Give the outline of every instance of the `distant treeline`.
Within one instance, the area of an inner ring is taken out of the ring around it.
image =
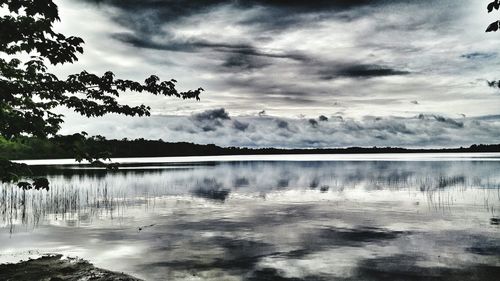
[[[125,139],[119,140],[109,140],[99,136],[87,138],[80,135],[72,135],[68,136],[61,136],[45,139],[25,137],[20,137],[13,140],[7,140],[0,137],[0,158],[13,159],[41,159],[74,158],[75,148],[81,151],[90,151],[111,157],[156,157],[179,156],[203,156],[226,155],[296,154],[343,154],[376,153],[423,153],[442,152],[446,153],[459,152],[500,152],[500,144],[482,145],[475,145],[465,148],[423,149],[409,149],[394,147],[361,147],[314,149],[296,149],[260,148],[220,147],[212,144],[204,145],[184,142],[172,143],[159,140],[147,140],[143,139],[129,140]]]

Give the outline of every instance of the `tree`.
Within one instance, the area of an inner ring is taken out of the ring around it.
[[[487,7],[488,13],[491,13],[494,9],[499,11],[500,7],[500,0],[497,0],[490,2]],[[495,32],[499,30],[500,28],[500,20],[497,20],[489,25],[486,30],[486,32]],[[488,86],[491,87],[496,88],[500,88],[500,80],[496,81],[487,81]]]
[[[499,10],[500,8],[500,0],[497,0],[490,2],[487,7],[488,13],[491,13],[495,8],[495,10]],[[500,21],[498,20],[489,25],[486,30],[486,32],[495,32],[499,30],[500,26]]]
[[[30,136],[45,138],[56,135],[60,129],[64,116],[53,111],[57,107],[67,107],[87,117],[98,117],[110,113],[122,114],[129,116],[150,116],[150,107],[145,105],[133,106],[118,103],[117,98],[124,92],[142,92],[156,95],[171,96],[184,99],[198,99],[202,89],[180,92],[175,88],[176,80],[162,81],[153,74],[142,83],[130,80],[116,78],[113,72],[109,71],[100,76],[84,71],[69,76],[65,79],[61,79],[47,70],[46,64],[54,65],[72,63],[78,60],[77,55],[83,53],[83,40],[78,37],[64,35],[53,31],[53,24],[60,20],[57,5],[51,0],[0,0],[0,7],[9,12],[0,18],[0,135],[9,141],[20,136]],[[0,161],[0,176],[3,181],[18,181],[20,177],[28,171],[27,167],[4,159]],[[99,160],[103,155],[93,155],[86,152],[82,154],[75,151],[77,160],[86,159],[90,161]],[[38,178],[31,183],[24,182],[18,184],[21,188],[42,187],[46,183]]]

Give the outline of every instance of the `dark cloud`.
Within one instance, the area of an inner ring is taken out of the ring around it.
[[[214,8],[221,5],[232,5],[241,9],[252,8],[258,6],[274,9],[278,9],[290,11],[297,13],[302,13],[319,12],[335,10],[340,11],[357,7],[376,6],[404,3],[411,3],[414,1],[408,0],[312,0],[308,1],[294,0],[194,0],[190,1],[178,0],[144,0],[140,1],[130,0],[81,0],[99,5],[109,5],[131,13],[150,10],[155,12],[158,17],[165,21],[170,21],[175,20],[181,17],[194,15]],[[423,2],[434,2],[437,0],[427,0]]]
[[[256,48],[251,45],[246,44],[235,44],[237,45],[215,43],[203,42],[199,42],[195,44],[200,47],[207,47],[211,48],[216,51],[221,52],[237,54],[244,56],[251,56],[268,58],[287,59],[299,61],[307,61],[311,59],[303,54],[296,53],[274,52],[267,52],[264,50],[260,50]]]
[[[277,127],[281,129],[289,129],[289,125],[288,122],[287,122],[283,120],[277,120]]]
[[[432,118],[439,122],[447,124],[453,126],[461,128],[464,127],[464,123],[451,118],[443,117],[445,116],[435,115],[427,115],[421,114],[417,117],[422,120]]]
[[[218,5],[225,4],[231,1],[225,0],[197,0],[193,1],[171,0],[144,0],[140,1],[130,0],[83,0],[83,1],[100,5],[108,5],[120,9],[124,14],[133,15],[140,15],[147,12],[150,16],[149,20],[155,21],[166,22],[173,21],[185,16],[188,16],[199,13],[212,8]],[[129,24],[135,24],[132,22],[135,18],[131,16]],[[125,23],[124,18],[117,18]]]
[[[224,63],[221,65],[225,68],[227,68],[233,70],[238,70],[242,71],[247,70],[260,69],[265,67],[269,65],[269,62],[266,62],[262,60],[256,59],[251,56],[240,54],[236,54],[228,57]]]
[[[226,112],[224,108],[209,110],[199,113],[193,115],[192,117],[195,121],[196,126],[202,128],[202,130],[206,132],[215,131],[220,127],[224,127],[222,121],[226,120],[230,120],[229,114]]]
[[[461,55],[461,58],[470,59],[468,60],[486,59],[495,58],[497,54],[495,53],[474,52],[473,52],[471,53],[469,53]]]
[[[401,75],[405,75],[410,74],[410,72],[391,68],[383,66],[378,65],[364,64],[351,64],[353,65],[335,66],[331,67],[333,68],[320,70],[319,74],[323,80],[329,80],[342,77],[357,78],[369,78],[387,76]]]
[[[209,42],[205,40],[197,39],[182,40],[176,39],[174,35],[163,32],[162,36],[164,40],[161,42],[154,41],[148,34],[116,33],[112,35],[113,38],[139,48],[145,48],[169,51],[174,51],[193,52],[205,48],[209,48],[220,52],[235,53],[259,56],[264,56],[267,54],[260,53],[254,49],[251,45],[245,44],[237,44],[223,43]]]
[[[249,124],[244,122],[241,122],[237,120],[234,120],[233,123],[234,128],[240,131],[244,131],[248,128]]]
[[[309,119],[308,121],[312,127],[317,127],[318,125],[318,121],[317,121],[314,119]]]
[[[208,121],[219,120],[227,120],[231,119],[228,114],[224,108],[209,110],[196,114],[192,116],[198,121],[203,121],[210,120]]]
[[[142,48],[160,50],[169,51],[173,51],[194,52],[196,49],[194,42],[188,42],[170,41],[167,43],[154,42],[151,38],[146,35],[142,34],[120,33],[112,34],[112,38],[122,42],[133,46],[138,48]]]

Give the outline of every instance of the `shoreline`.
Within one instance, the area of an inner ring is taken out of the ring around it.
[[[90,280],[113,281],[142,281],[142,280],[123,273],[115,272],[104,269],[98,268],[89,262],[85,260],[77,258],[67,258],[60,254],[46,254],[39,258],[35,259],[30,259],[16,263],[10,263],[0,264],[0,280],[12,281],[45,280]]]
[[[311,162],[334,161],[434,161],[500,161],[500,153],[496,152],[491,152],[483,153],[479,152],[469,153],[464,152],[456,153],[448,152],[442,153],[376,153],[358,154],[267,154],[245,155],[228,155],[206,156],[181,156],[159,157],[139,157],[113,158],[107,163],[128,164],[154,164],[163,163],[167,164],[184,163],[199,163],[222,162],[253,162],[258,161],[281,162]],[[89,165],[87,161],[78,162],[73,159],[43,159],[21,160],[13,160],[13,162],[35,166],[58,165]]]

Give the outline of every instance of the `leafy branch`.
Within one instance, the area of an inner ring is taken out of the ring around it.
[[[497,0],[490,2],[487,7],[488,13],[491,13],[495,8],[495,10],[499,10],[500,8],[500,0]],[[499,30],[500,26],[500,21],[498,20],[489,25],[486,30],[486,32],[495,32]]]
[[[198,100],[203,88],[181,92],[176,89],[176,79],[162,81],[158,76],[153,75],[141,82],[116,78],[114,72],[108,71],[101,76],[84,71],[61,79],[48,71],[46,63],[53,65],[72,63],[78,60],[78,55],[83,53],[84,39],[77,37],[64,35],[53,30],[53,23],[60,20],[57,6],[50,0],[0,0],[0,7],[4,12],[0,18],[0,136],[10,141],[22,136],[45,138],[57,135],[65,118],[54,110],[59,107],[68,108],[86,117],[98,117],[111,113],[129,116],[150,116],[150,107],[143,104],[132,106],[120,103],[118,99],[122,93],[133,92]],[[24,189],[48,187],[48,181],[33,178],[31,183],[20,181],[23,176],[30,176],[29,167],[13,163],[6,159],[0,160],[0,180],[18,182],[19,187]],[[77,161],[86,160],[95,165],[102,165],[112,169],[117,167],[105,163],[109,158],[109,153],[84,150],[86,134],[74,134],[75,139],[67,144],[68,151],[72,151]]]

